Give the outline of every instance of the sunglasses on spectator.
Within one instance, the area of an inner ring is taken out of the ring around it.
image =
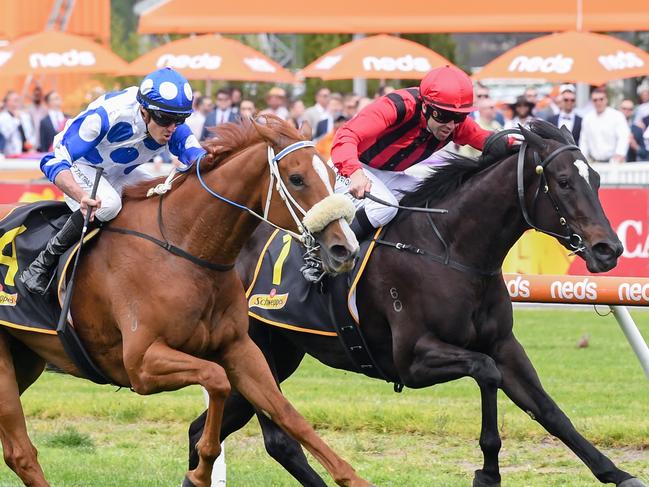
[[[565,98],[564,96],[563,101],[566,102],[575,102],[576,100],[576,98]]]
[[[593,102],[605,101],[606,98],[604,97],[595,97],[593,98],[592,99]]]
[[[489,98],[489,95],[487,94],[477,94],[476,97],[479,98]]]
[[[429,114],[436,122],[444,124],[452,121],[456,123],[460,123],[466,120],[468,113],[461,113],[444,110],[433,106],[429,106],[427,110]]]
[[[148,112],[155,123],[161,127],[168,127],[172,125],[179,125],[183,124],[186,119],[189,115],[185,114],[177,114],[166,112],[162,112],[155,110],[149,110]]]

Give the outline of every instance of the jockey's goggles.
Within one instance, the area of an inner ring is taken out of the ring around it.
[[[426,110],[427,114],[437,122],[444,124],[453,121],[456,123],[460,123],[467,119],[468,113],[463,113],[450,111],[441,109],[432,105],[428,105]]]
[[[161,112],[157,110],[148,110],[148,112],[155,123],[161,127],[168,127],[172,125],[180,125],[184,123],[189,114],[179,114],[167,112]]]

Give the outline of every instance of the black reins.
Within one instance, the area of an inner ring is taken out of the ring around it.
[[[234,264],[227,264],[227,265],[215,263],[199,258],[176,246],[170,243],[165,235],[164,225],[162,213],[162,204],[164,194],[159,196],[158,215],[158,227],[163,240],[158,239],[150,235],[134,230],[116,227],[108,225],[103,228],[103,230],[111,232],[134,236],[151,242],[159,246],[169,252],[177,256],[185,259],[199,266],[207,268],[214,271],[223,272],[229,271],[234,268]]]

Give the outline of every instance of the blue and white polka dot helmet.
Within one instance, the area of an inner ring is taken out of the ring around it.
[[[151,73],[144,78],[141,83],[137,95],[137,100],[145,109],[178,114],[192,114],[193,91],[186,78],[170,67],[166,67]]]

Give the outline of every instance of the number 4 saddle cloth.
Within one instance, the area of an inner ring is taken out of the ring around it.
[[[246,292],[250,316],[270,325],[296,331],[328,336],[337,336],[336,320],[341,321],[332,313],[331,306],[347,309],[348,323],[359,323],[355,297],[355,290],[375,245],[374,239],[361,243],[361,252],[354,269],[347,274],[333,278],[327,276],[319,283],[311,283],[305,280],[300,270],[304,262],[304,248],[288,234],[276,230],[269,238],[260,254],[252,281]],[[344,279],[347,284],[343,286],[330,286],[332,279]]]
[[[60,258],[58,269],[52,284],[45,295],[29,293],[18,279],[20,274],[37,256],[49,240],[64,224],[70,215],[70,210],[64,202],[44,201],[16,207],[0,221],[0,325],[25,330],[51,334],[55,334],[61,308],[60,292],[62,292],[61,278],[78,246],[74,246]]]

